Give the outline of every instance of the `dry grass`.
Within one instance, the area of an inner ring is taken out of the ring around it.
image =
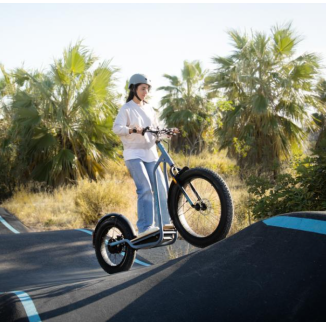
[[[58,189],[52,193],[44,192],[35,193],[31,192],[29,188],[24,188],[16,190],[13,197],[6,201],[1,205],[13,213],[27,226],[36,231],[66,229],[79,228],[83,227],[84,223],[76,211],[73,202],[75,191],[74,187],[65,187]]]
[[[242,181],[237,176],[225,177],[225,181],[228,186],[230,190],[233,201],[234,209],[234,217],[231,229],[228,236],[230,236],[250,225],[250,215],[249,217],[250,212],[248,207],[248,203],[249,197],[246,187]]]
[[[132,193],[132,189],[134,186],[133,181],[129,178],[124,178],[120,179],[114,178],[106,179],[97,182],[92,182],[85,180],[80,181],[78,187],[76,187],[75,204],[76,209],[86,226],[90,226],[91,227],[96,224],[99,218],[104,215],[111,212],[118,212],[129,217],[134,222],[136,218],[135,214],[136,205],[131,204],[131,200],[134,204],[137,201],[136,194]]]
[[[36,231],[64,229],[71,229],[87,227],[93,228],[100,217],[110,212],[118,212],[126,216],[132,223],[136,230],[137,212],[137,198],[135,186],[123,161],[117,163],[110,161],[108,165],[106,178],[98,182],[93,182],[82,180],[75,186],[63,187],[51,192],[34,192],[29,188],[17,189],[13,197],[3,203],[2,206],[17,216],[27,226]],[[180,167],[187,165],[191,167],[200,166],[209,168],[223,175],[230,189],[235,207],[235,218],[231,231],[231,235],[246,227],[249,223],[247,204],[247,193],[245,187],[236,175],[237,167],[234,162],[227,158],[223,154],[215,155],[204,153],[199,156],[186,157],[180,154],[171,155]]]
[[[180,153],[176,154],[172,154],[172,157],[176,164],[182,167],[186,165],[191,168],[198,167],[205,167],[214,171],[221,175],[226,176],[237,176],[239,169],[235,161],[231,160],[232,159],[227,158],[225,150],[217,154],[212,154],[208,152],[204,152],[199,155],[187,156]]]

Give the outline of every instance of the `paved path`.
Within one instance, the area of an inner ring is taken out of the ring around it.
[[[326,313],[324,306],[326,299],[326,212],[318,213],[295,213],[272,218],[256,223],[235,235],[205,249],[192,252],[176,259],[146,267],[136,264],[131,271],[112,275],[107,274],[99,268],[91,243],[91,237],[87,233],[74,230],[36,233],[2,234],[0,240],[0,321],[143,321],[326,321]],[[150,257],[145,255],[152,250],[142,250],[137,258],[149,261]]]

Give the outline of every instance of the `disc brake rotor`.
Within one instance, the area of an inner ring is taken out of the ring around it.
[[[212,209],[212,206],[209,200],[205,198],[201,199],[203,200],[197,201],[195,205],[199,208],[198,211],[203,215],[209,215]]]

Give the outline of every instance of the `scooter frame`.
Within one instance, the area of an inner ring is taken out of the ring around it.
[[[125,239],[110,243],[107,245],[112,247],[124,243],[128,245],[135,250],[147,248],[146,249],[162,246],[172,245],[177,239],[177,230],[164,230],[160,204],[159,197],[157,180],[156,176],[156,172],[160,164],[163,163],[164,177],[166,185],[167,193],[169,188],[167,169],[167,163],[170,167],[170,173],[172,177],[173,182],[181,189],[190,205],[194,207],[193,203],[182,186],[180,186],[177,180],[176,176],[179,172],[178,168],[176,168],[175,164],[170,156],[167,152],[163,145],[161,144],[161,140],[159,135],[160,131],[152,130],[146,127],[143,132],[150,132],[156,135],[157,138],[156,143],[161,152],[160,156],[154,167],[153,173],[154,175],[154,190],[153,188],[154,196],[154,202],[157,208],[158,216],[159,230],[155,232],[140,238],[136,238],[131,240]],[[197,197],[199,195],[196,193]]]

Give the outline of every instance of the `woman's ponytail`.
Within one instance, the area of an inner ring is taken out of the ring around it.
[[[135,94],[132,89],[130,89],[129,94],[127,98],[127,101],[125,102],[128,102],[132,100],[134,98]]]

